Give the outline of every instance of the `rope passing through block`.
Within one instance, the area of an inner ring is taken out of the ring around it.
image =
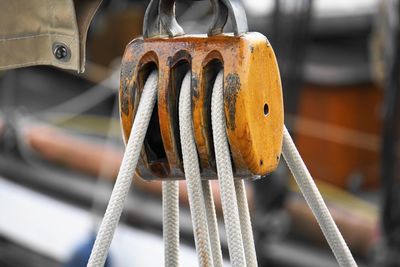
[[[178,100],[180,85],[185,74],[190,70],[191,74],[192,119],[194,130],[194,137],[199,157],[202,179],[216,179],[216,162],[212,136],[210,100],[214,81],[220,69],[224,71],[224,111],[226,119],[226,127],[234,168],[234,177],[250,179],[259,178],[275,170],[280,159],[283,134],[283,108],[282,91],[278,67],[273,50],[266,37],[258,33],[247,33],[241,36],[234,36],[227,34],[209,37],[205,35],[183,36],[172,38],[153,37],[149,39],[137,38],[127,46],[122,63],[120,95],[120,111],[124,136],[128,138],[139,101],[144,79],[150,68],[157,68],[160,74],[157,106],[149,126],[152,134],[147,136],[138,165],[138,175],[147,180],[160,180],[184,179],[181,147],[179,141],[178,113]]]
[[[139,158],[141,149],[148,127],[153,108],[156,102],[157,90],[157,84],[158,72],[153,70],[148,77],[143,91],[142,98],[139,105],[136,117],[131,130],[132,137],[128,140],[118,175],[104,216],[97,235],[88,264],[91,267],[95,267],[104,266],[110,245],[122,212],[123,208],[132,180]]]
[[[88,266],[103,266],[131,184],[131,180],[135,174],[145,180],[163,180],[163,217],[166,266],[179,266],[179,203],[177,179],[186,179],[199,265],[203,267],[222,267],[222,257],[215,209],[208,179],[218,179],[220,187],[224,221],[226,228],[230,260],[233,267],[257,267],[257,261],[248,205],[243,178],[254,179],[263,177],[276,169],[282,152],[302,192],[314,214],[340,265],[352,267],[357,265],[335,224],[318,190],[283,124],[283,110],[282,91],[278,67],[274,53],[266,37],[258,33],[248,33],[246,16],[239,0],[211,0],[214,16],[208,35],[185,35],[175,18],[174,11],[175,0],[152,0],[146,11],[144,23],[144,38],[137,38],[127,46],[122,62],[120,92],[120,112],[123,135],[127,145],[117,180],[90,257]],[[232,21],[234,34],[222,34],[228,16]]]

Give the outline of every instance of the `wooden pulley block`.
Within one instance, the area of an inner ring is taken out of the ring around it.
[[[257,178],[272,172],[277,166],[281,152],[283,129],[283,109],[282,92],[279,71],[273,50],[266,37],[259,33],[247,33],[247,22],[243,11],[235,0],[213,0],[213,7],[216,14],[208,35],[185,35],[173,16],[173,1],[168,1],[172,7],[158,0],[153,0],[147,9],[144,24],[144,37],[133,40],[126,48],[122,62],[120,93],[120,113],[124,139],[128,139],[146,78],[152,70],[157,69],[159,74],[157,104],[152,116],[137,169],[137,174],[146,180],[161,179],[184,179],[178,117],[178,103],[179,91],[183,78],[187,72],[191,71],[192,110],[195,141],[199,156],[202,178],[207,179],[217,179],[211,122],[211,93],[216,76],[221,69],[224,73],[224,100],[227,134],[231,152],[235,178]],[[234,26],[234,34],[222,34],[228,14]]]

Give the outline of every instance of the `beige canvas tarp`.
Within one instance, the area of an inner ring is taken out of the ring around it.
[[[97,9],[100,4],[101,0],[0,0],[0,70],[36,65],[51,65],[80,72],[84,71],[85,55],[85,46],[87,31],[90,23]]]

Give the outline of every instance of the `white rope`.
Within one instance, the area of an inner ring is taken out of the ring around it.
[[[212,94],[211,112],[214,144],[219,182],[221,191],[221,201],[226,228],[229,251],[232,267],[250,267],[257,266],[257,262],[246,195],[243,181],[234,181],[229,148],[226,132],[226,125],[223,98],[223,71],[219,71],[215,81]],[[179,100],[179,125],[184,168],[188,189],[188,194],[193,224],[195,241],[200,266],[222,266],[222,255],[220,251],[218,228],[213,200],[209,182],[201,182],[198,156],[195,145],[191,113],[191,75],[188,71],[183,80]],[[126,149],[115,185],[87,266],[103,266],[128,193],[156,99],[158,73],[154,70],[147,79],[141,98]],[[330,214],[312,178],[300,156],[285,126],[284,129],[282,153],[297,183],[320,226],[340,266],[347,267],[353,267],[357,266],[344,240]],[[179,233],[178,212],[179,207],[178,198],[178,182],[163,182],[163,194],[164,236],[166,252],[165,259],[166,266],[178,266]]]
[[[322,231],[340,266],[345,267],[355,267],[357,265],[348,247],[336,225],[314,181],[295,146],[293,141],[286,127],[284,127],[283,142],[282,153],[307,203],[311,209],[320,226]]]
[[[237,198],[242,236],[244,244],[244,248],[246,261],[246,267],[257,267],[258,265],[253,234],[250,215],[244,182],[241,178],[240,180],[235,180],[234,182]]]
[[[214,267],[223,267],[223,260],[222,255],[221,244],[219,236],[218,223],[215,208],[213,196],[210,183],[208,180],[202,180],[202,186],[205,203],[207,217],[207,221],[209,233],[211,248],[212,255]]]
[[[191,213],[195,243],[197,251],[199,264],[201,266],[213,266],[207,222],[207,216],[205,206],[205,201],[203,196],[198,157],[194,140],[194,136],[191,113],[191,74],[189,71],[185,76],[182,83],[179,99],[179,124],[181,144],[182,150],[183,164],[188,190],[188,196]]]
[[[224,111],[223,92],[223,71],[220,71],[218,74],[214,84],[211,102],[211,110],[213,137],[219,184],[220,184],[221,200],[229,250],[230,259],[233,267],[245,267],[246,265],[245,255],[243,242],[236,194],[235,189],[232,167],[228,143],[226,133],[226,124]]]
[[[155,104],[157,93],[157,89],[158,71],[153,71],[149,76],[144,87],[137,112],[134,121],[131,132],[122,161],[121,165],[111,197],[102,222],[87,266],[94,267],[100,267],[104,265],[113,236],[122,212],[124,203],[129,191],[130,187],[142,146],[145,137],[152,112]]]
[[[162,191],[163,221],[163,229],[164,251],[164,266],[169,267],[175,267],[179,266],[179,181],[162,181]]]

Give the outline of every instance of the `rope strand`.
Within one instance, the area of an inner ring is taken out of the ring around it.
[[[181,144],[184,170],[188,189],[188,196],[191,213],[196,249],[197,249],[199,265],[203,267],[208,266],[213,266],[211,255],[211,250],[207,220],[204,195],[203,195],[199,163],[196,147],[194,140],[194,135],[191,112],[191,74],[189,71],[185,76],[182,83],[179,99],[179,123]]]
[[[286,127],[284,127],[283,142],[282,153],[307,203],[311,209],[317,221],[340,266],[345,267],[356,267],[357,265],[347,245],[335,223],[313,179],[302,159]]]
[[[209,233],[211,248],[212,255],[214,267],[223,267],[223,262],[221,246],[219,235],[218,224],[217,217],[215,209],[214,201],[211,188],[210,181],[204,180],[202,182],[202,186],[205,203]]]
[[[117,226],[122,212],[125,200],[128,194],[129,190],[135,171],[137,163],[153,109],[156,101],[158,72],[154,70],[149,76],[144,87],[137,112],[123,158],[116,182],[113,189],[111,197],[97,235],[87,266],[92,267],[100,267],[104,266],[108,251]]]
[[[234,181],[237,198],[240,220],[241,229],[243,238],[246,261],[247,267],[257,267],[258,265],[255,246],[252,228],[250,215],[244,182],[242,179]]]
[[[244,184],[242,180],[234,180],[228,142],[226,134],[226,125],[223,98],[223,71],[220,70],[214,83],[211,102],[211,112],[214,144],[218,176],[221,192],[221,201],[226,228],[229,251],[232,267],[253,267],[257,264],[250,218]],[[191,75],[188,71],[183,80],[179,100],[179,125],[184,168],[188,189],[188,194],[194,231],[195,241],[200,266],[222,266],[222,259],[219,242],[218,228],[209,181],[201,181],[198,157],[194,140],[193,127],[191,117]],[[90,267],[99,267],[103,266],[129,190],[154,106],[156,101],[158,72],[154,70],[148,78],[145,85],[120,169],[110,200],[101,225],[88,263]],[[357,265],[324,202],[321,195],[294,144],[285,126],[284,128],[282,153],[298,185],[320,226],[340,266],[345,267],[356,267]],[[179,266],[179,224],[178,182],[174,181],[163,182],[163,201],[165,255],[165,266]]]
[[[213,135],[215,154],[219,184],[220,184],[221,198],[222,207],[227,237],[230,259],[233,267],[245,267],[246,265],[245,255],[240,222],[237,199],[234,183],[231,160],[226,132],[226,124],[224,111],[223,92],[223,71],[220,71],[218,74],[214,84],[211,102],[211,111]]]
[[[164,251],[164,266],[169,267],[179,267],[179,181],[162,181],[162,198],[163,220],[163,229]]]

